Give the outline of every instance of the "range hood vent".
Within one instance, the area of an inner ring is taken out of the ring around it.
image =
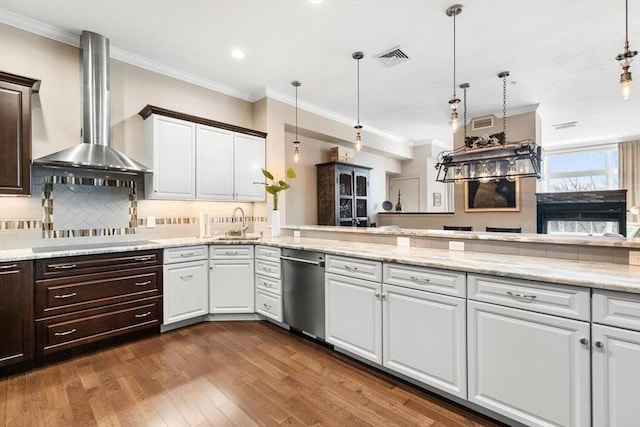
[[[80,46],[82,65],[83,125],[83,142],[78,145],[43,157],[33,161],[34,165],[45,167],[73,168],[104,171],[110,171],[131,174],[139,174],[151,172],[149,168],[128,157],[110,146],[110,111],[109,68],[109,40],[101,35],[87,31],[83,31],[80,40]]]

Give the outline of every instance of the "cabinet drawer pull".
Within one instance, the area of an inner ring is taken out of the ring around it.
[[[57,299],[64,299],[73,297],[77,295],[77,293],[76,292],[72,292],[72,293],[60,295],[55,295],[54,298]]]
[[[586,345],[589,344],[589,340],[586,338],[582,338],[579,340],[580,344]]]
[[[17,264],[12,264],[10,265],[4,266],[0,266],[0,270],[5,270],[17,268]]]
[[[50,266],[54,269],[60,270],[71,269],[78,267],[77,266],[76,264],[64,264],[62,265],[52,265]]]
[[[270,310],[272,306],[268,304],[264,303],[263,302],[263,306],[268,310]]]
[[[600,349],[604,348],[604,343],[601,341],[595,341],[594,345],[595,345],[596,348],[600,348]]]
[[[74,329],[69,330],[64,332],[58,332],[54,333],[54,336],[64,336],[72,334],[76,332],[78,330],[74,328]]]
[[[415,282],[424,283],[430,282],[430,279],[426,278],[424,278],[416,276],[410,276],[410,279]]]
[[[151,313],[151,311],[148,311],[148,312],[141,314],[135,314],[134,317],[139,318],[143,318],[149,316]]]
[[[135,257],[134,260],[137,261],[148,261],[153,259],[155,257],[150,255],[151,256],[145,256]]]
[[[188,252],[190,253],[183,253],[179,255],[182,257],[190,257],[196,255],[192,252]]]
[[[269,267],[262,266],[262,270],[266,271],[267,272],[272,272],[272,269]]]
[[[153,282],[150,280],[148,281],[141,282],[137,282],[133,285],[136,286],[145,286],[150,284]]]
[[[510,291],[507,291],[507,294],[512,297],[517,298],[521,298],[530,299],[532,300],[537,298],[537,296],[535,295],[528,295],[519,293],[515,293]]]
[[[274,286],[271,283],[267,282],[262,282],[262,285],[269,288],[271,288]]]
[[[358,271],[358,268],[357,267],[353,267],[349,265],[345,265],[344,268],[349,271]]]
[[[193,274],[188,274],[190,275],[181,276],[179,277],[183,280],[189,279],[193,278]]]

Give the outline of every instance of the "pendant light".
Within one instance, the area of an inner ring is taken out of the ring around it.
[[[462,5],[458,4],[455,4],[446,9],[446,13],[448,17],[453,17],[453,94],[452,98],[449,103],[451,110],[451,126],[452,132],[456,132],[458,128],[458,115],[457,111],[460,100],[456,95],[456,33],[455,20],[456,16],[460,14],[462,10]]]
[[[302,83],[299,81],[295,80],[290,83],[295,87],[295,124],[296,134],[294,142],[293,140],[294,150],[294,161],[296,164],[299,160],[299,150],[300,142],[298,139],[298,87],[300,87]]]
[[[360,61],[364,56],[363,52],[357,51],[352,54],[352,58],[356,60],[357,64],[357,124],[354,128],[356,129],[356,138],[355,142],[357,151],[361,150],[362,143],[361,138],[361,129],[363,128],[360,122],[360,96],[359,69],[359,65]]]
[[[637,55],[639,51],[632,51],[629,49],[628,30],[628,0],[625,0],[625,41],[623,53],[617,55],[615,59],[620,62],[623,71],[620,77],[622,95],[625,100],[629,98],[631,91],[632,76],[629,70],[633,57]]]
[[[459,85],[464,91],[464,112],[465,130],[464,145],[452,151],[444,151],[439,154],[436,166],[438,173],[436,181],[446,183],[453,182],[457,184],[468,181],[476,181],[483,183],[505,179],[511,182],[523,177],[540,177],[540,168],[541,150],[532,139],[513,142],[508,142],[506,138],[506,79],[511,74],[507,71],[498,73],[498,77],[502,80],[503,96],[503,116],[502,131],[491,135],[477,136],[466,136],[466,89],[470,86],[466,84]]]

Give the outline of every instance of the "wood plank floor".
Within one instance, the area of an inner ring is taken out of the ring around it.
[[[257,426],[293,425],[360,426],[495,426],[499,424],[404,383],[266,322],[207,322],[43,367],[0,380],[0,423],[5,426],[65,426]]]

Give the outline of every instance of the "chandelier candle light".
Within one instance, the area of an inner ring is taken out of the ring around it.
[[[355,143],[357,152],[361,150],[362,143],[361,138],[361,129],[363,128],[360,122],[360,96],[359,69],[359,65],[360,61],[364,56],[363,52],[357,51],[352,54],[352,58],[356,60],[357,64],[357,124],[354,128],[356,129],[356,139]]]
[[[615,59],[620,62],[623,71],[620,76],[620,80],[623,99],[628,99],[630,95],[631,91],[632,76],[629,70],[633,57],[637,55],[639,51],[633,51],[629,49],[628,30],[628,0],[625,0],[625,41],[623,53],[617,55]]]
[[[298,139],[298,88],[303,84],[299,81],[295,80],[290,83],[295,87],[295,120],[296,136],[293,142],[294,148],[294,161],[296,164],[299,160],[299,155],[300,151],[299,150],[300,142]]]
[[[454,133],[457,131],[459,122],[457,110],[460,102],[456,95],[456,34],[455,19],[462,11],[462,5],[459,4],[455,4],[446,9],[446,15],[453,18],[453,95],[449,103],[451,110],[451,128]]]
[[[485,183],[495,180],[506,179],[511,182],[523,177],[540,177],[540,165],[541,151],[534,141],[529,139],[509,143],[506,139],[506,80],[509,75],[509,71],[502,71],[497,76],[503,80],[503,131],[491,135],[475,136],[467,136],[466,123],[466,89],[470,86],[466,83],[459,86],[464,90],[464,119],[465,123],[464,146],[450,151],[444,151],[439,154],[436,166],[438,173],[436,181],[440,182],[461,184],[466,181],[477,181]]]

